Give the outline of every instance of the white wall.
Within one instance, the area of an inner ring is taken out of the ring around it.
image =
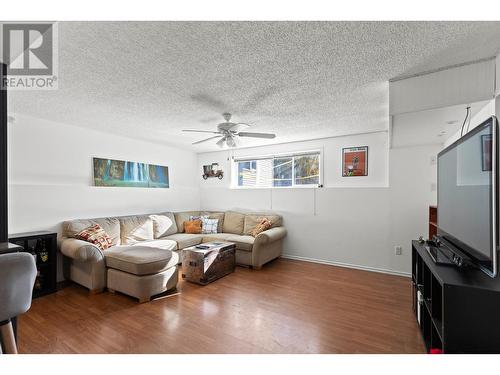
[[[411,261],[411,239],[417,239],[421,234],[424,238],[428,238],[429,205],[435,205],[437,201],[437,170],[436,155],[441,149],[442,145],[424,145],[402,148],[395,148],[390,150],[390,190],[389,195],[390,217],[390,224],[389,243],[392,253],[394,246],[399,245],[403,247],[403,256],[390,256],[389,261],[389,269],[403,269],[409,272]]]
[[[198,160],[201,191],[201,209],[226,209],[273,210],[282,214],[289,233],[285,241],[284,255],[297,258],[405,274],[409,272],[411,263],[410,240],[426,234],[428,204],[432,201],[431,183],[436,180],[430,163],[432,155],[438,152],[439,146],[425,146],[390,151],[391,174],[389,179],[389,159],[388,136],[386,132],[350,136],[256,148],[235,150],[234,156],[264,155],[287,152],[319,149],[323,151],[324,169],[324,188],[240,189],[230,189],[230,151],[225,151],[199,154]],[[341,148],[346,147],[369,145],[369,177],[341,177]],[[218,162],[226,172],[223,181],[213,178],[205,181],[201,178],[202,165]],[[403,246],[403,254],[397,257],[393,251],[396,244]]]
[[[14,123],[9,124],[9,233],[38,230],[59,230],[59,226],[62,221],[70,219],[154,212],[165,210],[197,209],[199,205],[199,189],[194,171],[197,165],[196,153],[175,148],[58,123],[51,122],[16,114]],[[92,187],[92,160],[93,156],[145,162],[169,166],[170,189]]]

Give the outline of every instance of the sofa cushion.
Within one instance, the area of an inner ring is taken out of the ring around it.
[[[199,211],[187,211],[183,212],[178,212],[174,213],[174,215],[177,227],[177,233],[183,233],[184,231],[184,224],[183,226],[184,221],[188,221],[190,218],[190,216],[199,216]]]
[[[223,231],[223,226],[225,214],[224,212],[218,212],[206,211],[202,211],[201,214],[201,216],[208,216],[209,219],[218,219],[218,224],[217,231],[218,233],[222,233]]]
[[[254,237],[246,235],[232,235],[225,239],[226,241],[235,243],[236,247],[237,250],[248,251],[252,251],[253,246],[255,239]]]
[[[176,233],[177,233],[177,227],[174,215],[170,212],[165,212],[165,213],[150,215],[153,222],[153,235],[155,239],[156,239]]]
[[[158,239],[138,242],[130,246],[135,246],[152,247],[161,249],[165,250],[169,250],[173,251],[177,250],[177,244],[174,240],[165,239],[161,238],[163,239]]]
[[[225,214],[223,226],[223,233],[231,233],[240,235],[243,234],[244,226],[245,215],[244,214],[232,211],[227,211]]]
[[[234,236],[234,234],[228,233],[215,233],[213,234],[203,234],[202,242],[221,241],[226,241],[228,237]]]
[[[252,214],[254,213],[245,215],[244,222],[244,227],[243,234],[247,235],[251,235],[256,226],[260,224],[265,217],[271,222],[271,227],[278,227],[282,225],[282,220],[280,215],[270,214]]]
[[[137,275],[147,275],[160,272],[176,266],[178,262],[178,254],[171,251],[157,248],[140,246],[115,246],[106,251],[105,258],[106,266],[111,268]]]
[[[121,243],[120,232],[120,223],[118,218],[112,217],[107,218],[101,218],[83,219],[67,221],[63,222],[63,237],[75,238],[75,235],[83,230],[96,224],[99,224],[108,235],[111,239],[112,245],[118,245]]]
[[[130,216],[119,217],[121,233],[121,241],[123,245],[128,245],[133,244],[140,241],[152,240],[154,239],[153,232],[153,222],[149,215],[136,215]]]
[[[177,245],[177,249],[183,249],[187,247],[193,246],[201,243],[202,239],[204,235],[199,234],[177,233],[164,238],[171,240],[176,241]]]

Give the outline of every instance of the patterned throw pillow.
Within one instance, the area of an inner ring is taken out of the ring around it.
[[[202,224],[201,220],[190,220],[188,221],[184,221],[184,227],[185,233],[192,234],[198,234],[202,233]]]
[[[202,233],[204,234],[208,234],[217,233],[218,223],[219,219],[211,219],[207,217],[203,217],[202,220]]]
[[[263,218],[261,222],[251,231],[251,235],[254,237],[255,237],[262,232],[271,228],[272,227],[272,223],[266,218]]]
[[[96,224],[83,230],[76,234],[75,238],[94,244],[102,250],[108,249],[112,244],[112,240],[103,228],[98,224]]]
[[[208,216],[191,216],[193,215],[189,216],[189,219],[190,221],[197,220],[203,221],[204,218],[208,218]]]

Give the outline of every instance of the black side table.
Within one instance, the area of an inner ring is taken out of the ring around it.
[[[33,298],[35,298],[52,293],[56,292],[57,252],[57,233],[46,231],[31,232],[14,234],[9,234],[9,241],[22,247],[23,251],[31,253],[35,258],[37,269],[37,276],[33,292]]]

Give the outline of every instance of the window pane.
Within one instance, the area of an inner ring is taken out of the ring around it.
[[[245,186],[254,187],[256,184],[256,177],[257,173],[255,161],[247,161],[243,162],[238,162],[238,186]]]
[[[294,158],[295,178],[295,185],[319,184],[319,154],[311,154],[307,155],[298,156]]]
[[[273,186],[279,187],[280,186],[292,186],[292,173],[293,157],[287,157],[285,158],[275,158],[273,162],[274,166],[274,172],[273,174],[274,182]]]
[[[273,159],[263,159],[261,160],[257,160],[257,187],[273,187]]]
[[[278,156],[265,159],[238,161],[237,164],[238,173],[237,180],[238,186],[247,187],[259,187],[263,188],[282,187],[292,187],[298,185],[318,185],[320,180],[319,171],[319,153],[313,153],[296,156]]]

